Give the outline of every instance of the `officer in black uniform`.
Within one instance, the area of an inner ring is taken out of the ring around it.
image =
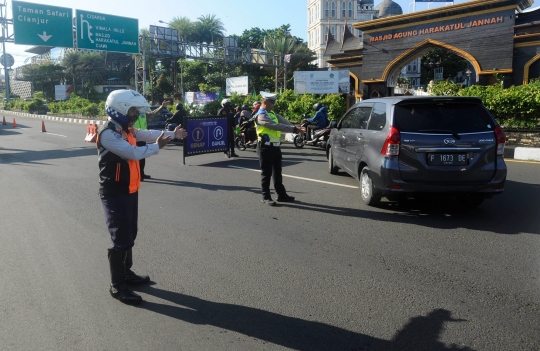
[[[223,108],[219,109],[217,115],[220,116],[228,116],[228,122],[229,128],[228,135],[229,143],[228,148],[231,152],[230,157],[239,157],[234,150],[234,130],[235,126],[234,117],[234,109],[229,99],[223,99],[221,103],[222,107]],[[226,150],[225,155],[229,157]]]
[[[270,181],[273,175],[274,181],[274,188],[277,194],[277,202],[293,202],[296,198],[288,195],[285,188],[282,183],[282,155],[280,147],[281,145],[281,132],[297,133],[301,131],[305,133],[305,127],[297,126],[293,125],[287,120],[273,111],[274,105],[278,95],[264,92],[259,92],[263,98],[261,106],[255,117],[256,130],[258,139],[257,146],[257,153],[259,157],[261,170],[262,202],[270,206],[275,206],[276,202],[271,198],[270,189]]]

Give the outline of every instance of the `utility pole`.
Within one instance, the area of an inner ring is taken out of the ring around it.
[[[2,64],[3,64],[5,74],[6,94],[6,101],[9,102],[10,96],[10,83],[9,70],[8,65],[6,60],[7,58],[5,47],[5,42],[13,42],[13,38],[9,39],[8,24],[12,24],[14,21],[7,19],[7,13],[6,0],[4,0],[4,4],[0,4],[0,21],[2,28],[2,35],[0,39],[2,43],[3,60]]]

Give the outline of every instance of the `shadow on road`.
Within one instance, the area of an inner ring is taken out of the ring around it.
[[[451,312],[443,309],[434,310],[426,316],[414,317],[389,341],[354,332],[316,321],[311,321],[279,314],[259,309],[234,304],[214,302],[183,294],[148,286],[136,289],[142,292],[170,302],[174,306],[145,301],[140,307],[154,312],[192,324],[210,325],[295,350],[316,351],[314,350],[389,351],[423,350],[428,351],[473,351],[469,348],[453,345],[447,346],[437,340],[446,322],[467,322],[464,320],[451,318]]]
[[[461,228],[505,234],[512,234],[529,233],[540,234],[540,223],[537,219],[538,215],[537,210],[540,205],[540,185],[516,182],[506,180],[505,193],[486,201],[477,208],[468,208],[463,206],[453,198],[432,198],[420,201],[413,200],[404,206],[397,203],[384,201],[375,208],[360,204],[361,208],[337,207],[319,204],[313,204],[299,201],[281,206],[292,207],[312,212],[318,212],[335,215],[370,219],[379,221],[405,223],[439,229],[450,229]]]
[[[45,150],[39,151],[4,148],[0,147],[1,154],[0,155],[0,161],[3,163],[27,163],[46,164],[45,160],[60,159],[65,159],[84,156],[97,156],[97,151],[94,144],[93,147],[82,147],[69,149],[55,150]]]

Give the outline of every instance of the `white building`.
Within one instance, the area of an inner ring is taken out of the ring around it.
[[[317,59],[317,65],[319,68],[328,67],[327,61],[330,57],[326,47],[328,39],[328,32],[330,32],[335,40],[344,44],[344,30],[346,25],[352,34],[361,38],[361,31],[353,28],[352,23],[366,21],[389,16],[403,14],[402,8],[395,2],[391,0],[384,0],[375,7],[374,0],[307,0],[308,30],[308,47],[315,52]],[[416,86],[420,84],[420,57],[402,69],[402,76],[408,78],[411,86]]]

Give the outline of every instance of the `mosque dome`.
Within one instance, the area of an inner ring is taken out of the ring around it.
[[[388,17],[390,16],[403,14],[403,11],[400,5],[395,2],[391,0],[384,0],[374,8],[379,11],[379,18]]]

